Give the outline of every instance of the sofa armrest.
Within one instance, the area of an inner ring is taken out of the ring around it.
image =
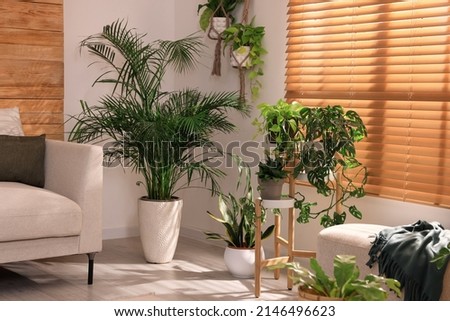
[[[99,252],[102,248],[102,214],[103,184],[103,152],[101,147],[92,145],[73,143],[46,139],[46,145],[45,168],[45,188],[59,194],[63,195],[77,203],[81,208],[83,216],[82,221],[82,228],[79,247],[80,253]]]

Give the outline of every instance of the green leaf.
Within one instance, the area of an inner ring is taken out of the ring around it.
[[[359,270],[356,265],[356,261],[354,256],[348,255],[337,255],[334,259],[334,275],[336,279],[337,287],[342,288],[348,283],[350,283],[358,278],[359,274]]]
[[[268,227],[262,234],[261,238],[262,240],[267,238],[268,237],[273,233],[275,227],[276,226],[272,225]]]
[[[273,124],[269,129],[270,133],[271,132],[277,133],[281,131],[281,127],[279,125],[275,124]]]
[[[362,219],[362,213],[355,207],[357,206],[350,206],[349,209],[350,214],[354,216],[354,217],[358,219]]]
[[[347,215],[345,211],[339,213],[335,211],[333,215],[333,218],[332,225],[337,225],[344,224]]]
[[[442,248],[438,253],[431,261],[431,262],[436,263],[436,267],[437,265],[438,269],[442,269],[446,264],[450,256],[450,242],[447,246],[447,247]]]
[[[232,221],[230,215],[229,217],[228,211],[229,211],[227,202],[226,202],[223,194],[220,194],[219,197],[219,201],[218,199],[220,214],[221,212],[224,221],[226,222],[230,222]]]
[[[220,223],[227,223],[227,221],[223,219],[218,217],[211,213],[212,212],[207,211],[207,214],[213,219]]]
[[[365,191],[363,187],[360,187],[350,192],[350,195],[353,197],[360,198],[365,196],[366,195]]]
[[[315,274],[316,282],[318,283],[314,286],[315,290],[320,289],[320,292],[327,296],[331,291],[334,286],[334,280],[327,276],[318,262],[316,258],[311,258],[310,260],[310,264],[311,268]]]
[[[204,233],[207,235],[207,239],[216,240],[220,240],[224,241],[230,246],[234,246],[234,244],[227,239],[225,238],[221,235],[217,233],[207,232]]]
[[[202,13],[200,17],[200,22],[199,20],[200,28],[204,31],[205,31],[209,28],[213,12],[210,8],[205,8]]]
[[[401,297],[401,285],[399,281],[395,279],[391,278],[388,278],[384,279],[385,284],[387,285],[390,290],[394,291],[394,293],[398,296],[396,297]],[[382,282],[384,280],[381,280],[377,279],[378,282]]]
[[[348,296],[350,300],[378,301],[382,301],[387,300],[388,294],[378,283],[356,283],[356,282],[352,284],[352,287],[347,296]]]

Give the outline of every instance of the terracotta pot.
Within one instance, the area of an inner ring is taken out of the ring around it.
[[[259,189],[260,191],[260,195],[262,199],[273,200],[277,200],[281,199],[283,186],[284,185],[284,181],[283,179],[273,180],[275,179],[266,180],[262,180],[258,178]]]

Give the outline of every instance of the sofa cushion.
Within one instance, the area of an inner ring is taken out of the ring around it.
[[[79,235],[81,231],[82,218],[81,209],[75,202],[65,197],[47,190],[19,183],[9,182],[0,182],[0,241],[11,241],[43,238],[50,237],[61,237]]]
[[[44,188],[45,180],[45,135],[37,136],[16,136],[0,135],[0,152],[2,155],[0,158],[0,181],[18,182]]]

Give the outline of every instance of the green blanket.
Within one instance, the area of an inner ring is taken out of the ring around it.
[[[422,301],[433,300],[439,300],[442,291],[444,274],[448,263],[448,260],[442,269],[438,269],[434,263],[430,262],[438,252],[450,242],[450,232],[445,230],[442,225],[436,222],[429,223],[425,221],[420,220],[413,224],[395,227],[382,230],[376,237],[369,252],[370,260],[366,263],[371,268],[375,262],[378,262],[380,275],[396,279],[401,283],[405,295],[404,300],[418,300]]]

